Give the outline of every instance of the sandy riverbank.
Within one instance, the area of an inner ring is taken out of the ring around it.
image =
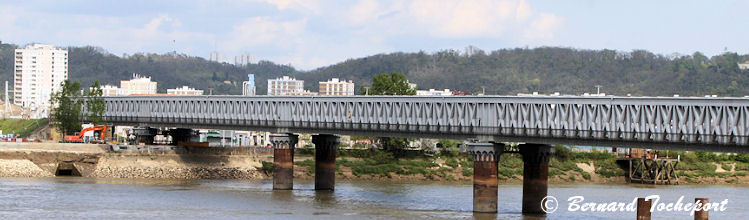
[[[271,179],[273,174],[263,169],[263,162],[273,162],[272,153],[269,149],[257,148],[177,148],[170,150],[113,152],[110,146],[89,144],[31,143],[0,143],[0,177],[48,177],[68,174],[66,170],[71,170],[69,174],[95,178],[147,178],[170,179]],[[472,167],[466,168],[467,164],[450,164],[443,159],[433,159],[434,165],[426,168],[430,172],[422,173],[402,173],[392,172],[386,175],[355,174],[353,167],[343,165],[339,162],[336,173],[336,179],[348,181],[369,181],[374,180],[404,182],[455,182],[472,183],[472,172],[465,172]],[[626,184],[624,177],[604,177],[596,173],[596,163],[576,163],[581,172],[567,172],[549,177],[550,184],[584,183],[599,184]],[[695,177],[680,180],[680,184],[740,184],[749,182],[749,176],[730,176],[728,177]],[[295,156],[294,175],[295,179],[314,179],[314,165],[312,156]],[[522,172],[510,176],[504,175],[499,177],[502,184],[522,184]],[[350,157],[339,157],[339,160],[356,161],[361,159]],[[735,172],[731,170],[718,170],[718,172]]]

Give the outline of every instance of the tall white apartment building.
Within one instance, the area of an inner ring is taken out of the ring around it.
[[[235,56],[234,59],[234,65],[239,66],[245,66],[249,64],[253,64],[257,62],[255,56],[250,54],[242,54],[238,56]]]
[[[168,89],[167,90],[167,94],[170,95],[202,95],[204,94],[203,90],[199,90],[185,86],[180,87],[182,88]]]
[[[296,95],[305,93],[304,88],[304,80],[297,80],[288,76],[282,76],[284,77],[273,79],[268,79],[267,90],[267,95]]]
[[[134,74],[132,80],[122,80],[121,82],[120,95],[133,95],[152,94],[156,94],[157,90],[157,82],[152,82],[150,77],[146,77]]]
[[[354,84],[351,80],[347,81],[342,81],[337,78],[332,78],[331,80],[323,82],[319,82],[319,95],[329,95],[350,96],[354,96]]]
[[[24,49],[15,49],[14,77],[14,104],[22,106],[29,109],[30,113],[29,117],[35,119],[48,117],[50,112],[50,101],[51,95],[61,89],[61,85],[68,77],[68,51],[65,49],[60,49],[50,45],[40,44],[27,45]]]
[[[224,53],[216,51],[215,51],[211,53],[209,57],[209,61],[212,61],[220,63],[225,63],[226,61],[226,56]]]

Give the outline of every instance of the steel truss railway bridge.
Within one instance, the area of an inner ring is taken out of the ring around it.
[[[124,97],[105,97],[106,108],[104,119],[108,124],[147,127],[173,127],[171,134],[174,140],[181,140],[188,136],[189,129],[202,128],[269,131],[277,134],[270,137],[274,146],[274,189],[291,189],[293,185],[292,165],[294,148],[297,142],[296,133],[312,133],[316,151],[315,188],[319,190],[333,190],[335,180],[335,155],[340,135],[440,138],[471,140],[466,149],[474,156],[474,212],[497,212],[497,170],[499,155],[504,151],[504,142],[523,142],[518,148],[524,159],[523,213],[543,213],[540,206],[541,200],[547,195],[548,165],[552,144],[649,148],[748,153],[749,149],[749,98],[645,97],[609,97],[538,96],[528,97],[504,96],[459,96],[447,97],[403,96],[128,96]],[[138,135],[153,140],[154,128]]]

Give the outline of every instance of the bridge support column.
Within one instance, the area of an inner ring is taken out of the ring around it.
[[[171,144],[176,146],[181,142],[189,142],[193,135],[193,130],[188,128],[177,128],[175,129],[171,129],[169,130],[169,134],[172,138],[172,140]]]
[[[336,151],[340,142],[339,137],[340,136],[324,134],[321,134],[312,136],[312,141],[315,146],[315,190],[334,190],[335,182],[335,169]]]
[[[500,155],[504,149],[504,144],[480,143],[471,143],[467,145],[467,151],[472,154],[474,163],[474,171],[473,204],[473,212],[497,213],[498,203],[498,164]]]
[[[289,190],[293,189],[293,166],[294,148],[298,141],[298,136],[293,134],[275,134],[270,136],[270,140],[273,144],[274,158],[273,187],[274,190]]]
[[[518,147],[523,158],[524,163],[523,178],[523,190],[522,213],[525,214],[547,214],[542,210],[541,201],[547,196],[548,190],[548,171],[549,161],[553,151],[550,145],[536,144],[523,144]]]
[[[135,136],[135,144],[139,144],[142,143],[146,145],[153,145],[154,143],[154,138],[157,134],[158,133],[158,129],[147,127],[140,127],[138,128],[133,128],[132,131]]]

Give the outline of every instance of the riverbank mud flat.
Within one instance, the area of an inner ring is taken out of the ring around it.
[[[182,179],[272,179],[272,170],[273,154],[271,148],[257,147],[187,147],[163,146],[135,146],[59,143],[7,143],[0,143],[0,177],[36,177],[77,176],[95,178],[117,178]],[[355,172],[354,169],[371,168],[367,165],[355,165],[361,158],[339,156],[336,169],[336,179],[347,181],[430,182],[452,182],[470,184],[473,179],[472,164],[447,163],[445,159],[401,159],[403,164],[420,164],[428,160],[431,165],[417,168],[400,165],[403,172],[391,172],[384,174],[363,174]],[[551,176],[548,181],[552,184],[585,183],[590,184],[624,184],[627,180],[622,176],[605,177],[596,173],[598,164],[590,163],[576,163],[577,170]],[[749,176],[741,175],[726,175],[710,177],[683,177],[679,184],[695,185],[734,184],[745,184],[749,182]],[[299,155],[294,158],[294,178],[302,180],[314,179],[314,157]],[[500,177],[499,184],[522,184],[522,172],[517,171]],[[722,171],[726,173],[742,173],[731,170]]]
[[[141,150],[131,150],[117,151],[111,150],[118,148],[108,145],[83,144],[41,143],[0,143],[0,177],[40,177],[63,176],[76,176],[96,178],[151,178],[174,179],[262,179],[267,178],[266,174],[258,169],[262,167],[262,161],[272,161],[272,155],[270,149],[257,149],[249,147],[229,148],[171,147],[160,146],[153,151],[146,146],[137,146]],[[137,147],[129,145],[130,149]]]

